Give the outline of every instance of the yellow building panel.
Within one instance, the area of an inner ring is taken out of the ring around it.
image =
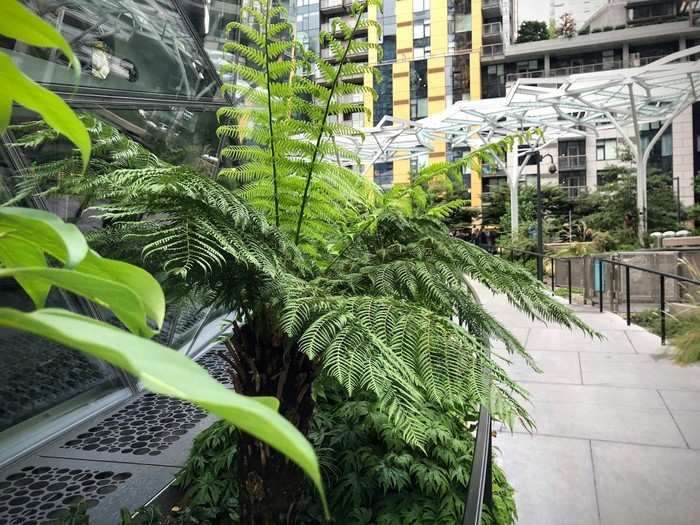
[[[429,58],[427,63],[428,77],[428,115],[434,115],[440,112],[446,108],[446,76],[445,72],[446,60],[444,56]],[[434,145],[434,151],[429,154],[429,164],[446,161],[445,153],[446,149],[444,143],[437,141]]]
[[[447,0],[431,0],[430,5],[430,26],[431,31],[430,38],[431,54],[435,56],[440,55],[446,55],[448,48],[448,25],[447,21],[448,9]]]
[[[396,61],[399,62],[410,60],[413,58],[413,1],[411,0],[397,0],[395,9],[396,13]]]
[[[392,77],[393,99],[393,116],[397,118],[406,119],[410,119],[410,62],[398,62],[393,65]]]
[[[393,162],[393,184],[408,184],[411,182],[410,177],[410,160],[398,160]]]
[[[482,0],[471,0],[472,24],[472,48],[474,51],[469,55],[470,93],[472,100],[480,100],[482,95],[481,90],[481,51],[483,43],[483,29]],[[471,170],[471,204],[475,207],[480,207],[482,203],[483,184],[481,171],[481,167],[475,164]]]

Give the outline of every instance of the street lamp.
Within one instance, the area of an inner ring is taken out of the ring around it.
[[[542,200],[541,189],[541,162],[545,157],[549,157],[551,163],[548,170],[551,176],[557,173],[557,168],[554,162],[554,157],[550,154],[543,155],[539,152],[535,152],[535,161],[537,164],[536,182],[537,206],[537,250],[538,254],[537,259],[537,278],[542,282],[544,278],[543,255],[544,251],[543,220]]]

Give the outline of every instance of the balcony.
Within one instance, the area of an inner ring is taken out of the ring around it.
[[[502,22],[494,22],[492,23],[488,23],[483,25],[483,39],[484,43],[493,43],[502,42],[503,38],[502,31],[503,33]]]
[[[582,170],[586,168],[586,155],[576,155],[574,156],[560,156],[558,160],[558,165],[559,171],[565,171]]]
[[[352,5],[352,1],[348,0],[321,0],[320,5],[320,12],[324,14],[336,14],[343,13],[350,9]]]
[[[481,51],[481,55],[482,59],[485,58],[492,58],[499,57],[503,56],[504,52],[504,48],[503,44],[492,44],[490,45],[486,45],[482,46]]]
[[[485,18],[492,18],[501,16],[502,14],[501,0],[483,0],[482,5],[482,11]]]
[[[332,23],[335,18],[338,18],[347,24],[352,28],[355,23],[355,17],[349,16],[343,17],[335,17],[327,22],[322,23],[320,27],[322,32],[323,31],[331,33],[333,24]],[[363,28],[358,28],[355,35],[366,35],[369,29],[365,27]],[[334,36],[338,37],[343,35],[340,27],[336,26],[335,31],[333,31]],[[366,14],[362,14],[362,20],[366,20],[367,18]]]
[[[574,200],[583,194],[587,193],[588,189],[587,186],[573,186],[563,185],[560,187],[567,192],[569,200]]]
[[[536,70],[534,71],[528,71],[508,74],[506,78],[506,82],[510,83],[516,81],[521,78],[541,78],[545,77],[545,70]]]
[[[356,61],[361,60],[367,60],[368,56],[368,49],[364,49],[354,52],[349,52],[347,55],[347,59]],[[335,56],[333,53],[331,48],[326,47],[321,49],[321,54],[322,58],[331,62],[338,62]],[[367,42],[367,38],[356,38],[355,41]]]
[[[569,76],[574,74],[587,73],[601,71],[607,71],[617,69],[621,69],[623,66],[621,60],[613,60],[604,62],[591,64],[573,65],[565,67],[553,68],[550,71],[550,77],[565,76]]]

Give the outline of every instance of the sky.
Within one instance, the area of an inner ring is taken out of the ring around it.
[[[571,13],[579,27],[586,20],[601,6],[608,3],[608,0],[518,0],[518,25],[525,20],[538,20],[549,21],[552,5],[554,3],[555,18],[558,22],[559,17],[566,12]]]

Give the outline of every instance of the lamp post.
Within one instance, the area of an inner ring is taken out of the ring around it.
[[[536,181],[537,215],[537,278],[542,282],[544,278],[543,256],[544,250],[543,223],[542,196],[541,191],[541,162],[545,157],[549,157],[551,162],[549,168],[549,172],[552,176],[557,172],[557,168],[554,162],[554,157],[550,154],[543,155],[539,152],[535,152],[537,165]]]

